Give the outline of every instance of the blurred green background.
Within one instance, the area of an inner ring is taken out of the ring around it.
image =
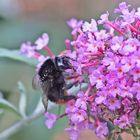
[[[49,34],[50,38],[49,46],[55,54],[59,54],[58,53],[65,48],[64,41],[67,38],[71,38],[69,29],[66,24],[67,20],[73,17],[89,21],[92,18],[98,19],[101,14],[107,11],[112,12],[114,8],[118,6],[118,3],[123,2],[120,0],[61,0],[0,0],[0,48],[7,48],[12,50],[20,48],[21,43],[28,41],[28,40],[34,42],[42,33],[46,32]],[[0,91],[4,92],[4,97],[17,106],[19,97],[17,87],[17,82],[22,81],[27,89],[28,99],[28,108],[27,113],[30,114],[34,108],[39,98],[40,94],[32,89],[32,78],[34,74],[35,68],[21,62],[14,61],[6,58],[0,58]],[[44,121],[43,116],[32,123],[10,138],[10,140],[48,140],[61,139],[65,140],[69,137],[65,137],[62,135],[63,131],[61,128],[66,125],[65,121],[61,120],[57,124],[53,130],[48,130],[44,125]],[[0,115],[0,132],[6,128],[11,125],[19,119],[12,113],[7,111]],[[134,7],[140,6],[140,0],[128,0],[126,1]]]

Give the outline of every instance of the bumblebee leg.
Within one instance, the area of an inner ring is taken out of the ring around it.
[[[42,102],[44,106],[45,110],[45,112],[47,112],[48,104],[48,99],[45,93],[44,95],[43,93],[42,98]]]
[[[76,96],[72,95],[66,95],[68,96],[64,96],[63,98],[65,102],[66,102],[73,99],[76,100]]]
[[[76,82],[70,83],[66,85],[66,88],[67,90],[71,88],[75,85],[77,84],[77,80]]]
[[[64,104],[69,101],[73,99],[76,100],[77,99],[76,96],[72,95],[68,95],[66,96],[62,96],[64,97],[60,99],[55,103],[60,104]]]

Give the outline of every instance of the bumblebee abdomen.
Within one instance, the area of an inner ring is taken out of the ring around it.
[[[57,102],[60,97],[59,92],[59,90],[58,90],[54,87],[52,88],[48,91],[48,95],[47,96],[49,100],[53,102]]]

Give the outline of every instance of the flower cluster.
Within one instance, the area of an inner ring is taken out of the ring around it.
[[[114,11],[119,16],[113,20],[109,20],[109,13],[107,12],[101,15],[98,21],[92,19],[91,22],[77,21],[76,19],[72,19],[67,23],[72,30],[73,41],[66,39],[65,43],[66,45],[65,55],[66,55],[76,60],[72,62],[75,72],[68,71],[76,76],[72,76],[72,80],[77,82],[80,85],[87,82],[87,89],[81,89],[76,95],[78,100],[72,100],[66,103],[65,116],[69,117],[69,127],[64,130],[68,131],[71,135],[71,139],[76,140],[79,134],[80,130],[87,129],[93,130],[101,139],[109,135],[108,125],[111,124],[114,128],[114,134],[118,134],[125,131],[131,133],[133,136],[138,137],[137,129],[140,124],[140,6],[137,10],[133,9],[129,9],[130,5],[127,5],[124,1],[118,5],[120,6]],[[53,55],[47,46],[49,40],[47,34],[45,34],[36,41],[34,46],[31,46],[31,43],[23,44],[21,50],[29,56],[33,56],[39,60],[42,60],[43,56],[36,52],[43,47],[51,56]],[[51,125],[57,120],[55,115],[55,120],[51,120]],[[47,112],[47,116],[49,116]],[[50,129],[50,123],[49,126]]]

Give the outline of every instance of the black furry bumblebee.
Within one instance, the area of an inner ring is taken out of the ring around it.
[[[34,76],[33,81],[33,87],[37,87],[36,86],[38,82],[43,91],[43,95],[42,100],[46,111],[47,111],[48,101],[49,100],[55,103],[62,104],[60,103],[64,103],[72,99],[73,99],[77,98],[73,95],[67,95],[67,94],[66,90],[72,87],[73,86],[72,84],[66,85],[65,79],[63,74],[64,70],[68,69],[72,69],[72,66],[70,62],[70,58],[66,56],[62,56],[60,57],[56,56],[55,58],[50,58],[44,61],[42,65],[40,67],[36,75]]]

